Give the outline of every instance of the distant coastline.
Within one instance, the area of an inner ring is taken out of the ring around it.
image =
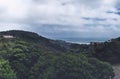
[[[109,40],[111,38],[57,38],[57,40],[62,40],[68,42],[80,44],[90,44],[90,42],[104,42]]]

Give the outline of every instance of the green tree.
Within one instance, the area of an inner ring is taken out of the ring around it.
[[[92,64],[94,68],[93,72],[92,70],[92,75],[96,77],[98,79],[113,79],[114,75],[113,69],[111,65],[105,62],[103,62],[95,58],[89,58],[89,60],[88,60],[90,64]]]
[[[0,79],[17,79],[16,76],[15,72],[12,70],[10,64],[9,66],[9,62],[3,59],[0,59]]]
[[[70,54],[70,53],[68,54],[62,53],[58,55],[57,53],[56,55],[51,53],[51,54],[49,53],[45,55],[40,57],[39,62],[35,64],[30,72],[30,74],[29,79],[112,79],[114,75],[112,67],[108,64],[104,62],[102,62],[96,59],[88,58],[81,54]]]

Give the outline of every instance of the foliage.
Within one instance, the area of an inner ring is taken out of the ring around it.
[[[111,63],[114,64],[120,63],[120,51],[119,53],[120,49],[120,38],[115,38],[117,39],[113,39],[109,41],[101,43],[96,43],[93,45],[93,49],[94,51],[93,56],[103,61],[106,61]]]
[[[16,76],[16,75],[13,70],[12,71],[10,64],[9,66],[9,62],[3,59],[0,59],[0,79],[17,79]]]
[[[20,32],[13,31],[11,32],[5,32],[1,34],[8,34],[16,36],[16,38],[10,39],[5,39],[1,37],[0,40],[0,59],[2,59],[2,61],[0,61],[0,63],[3,62],[3,59],[9,61],[5,61],[9,64],[9,67],[8,68],[11,73],[10,77],[11,76],[14,75],[14,77],[13,79],[17,78],[18,79],[112,79],[114,75],[113,70],[110,64],[100,61],[96,59],[91,56],[88,56],[87,53],[80,53],[82,52],[81,49],[79,49],[79,45],[71,45],[71,50],[67,49],[69,51],[66,51],[66,49],[56,44],[50,43],[48,39],[41,37],[34,33],[24,32],[22,34],[21,30]],[[89,47],[85,45],[81,45],[82,49],[82,50],[90,48]],[[75,54],[74,51],[75,49],[77,49]],[[9,71],[5,71],[6,74]],[[79,52],[80,50],[81,52]],[[14,69],[14,73],[13,71]]]
[[[29,79],[110,79],[110,78],[112,79],[114,75],[113,71],[110,65],[106,63],[104,63],[96,59],[87,59],[85,56],[77,54],[62,54],[58,55],[48,54],[46,55],[41,57],[37,63],[33,66],[31,71],[30,74],[31,75]]]

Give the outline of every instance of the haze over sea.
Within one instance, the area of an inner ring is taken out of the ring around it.
[[[90,42],[104,42],[110,40],[112,38],[81,38],[78,37],[74,38],[57,38],[58,41],[59,39],[64,41],[73,43],[82,44],[90,44]]]

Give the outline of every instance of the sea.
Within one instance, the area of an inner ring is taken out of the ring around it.
[[[104,42],[109,40],[111,38],[59,38],[59,40],[62,40],[68,42],[80,44],[90,44],[90,42]]]

